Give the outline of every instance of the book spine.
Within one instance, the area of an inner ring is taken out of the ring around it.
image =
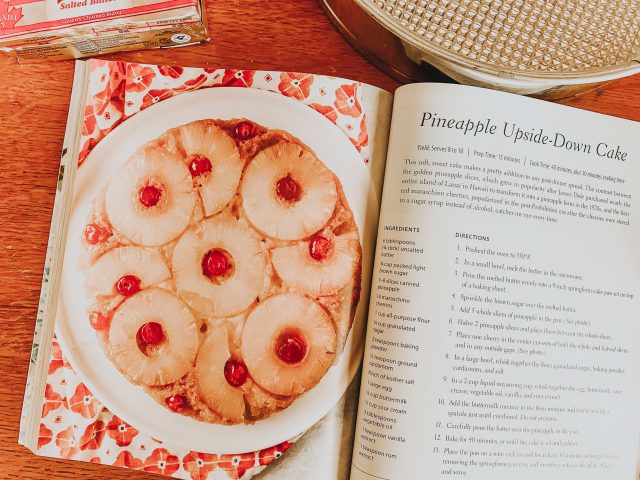
[[[36,452],[46,383],[47,370],[49,362],[58,301],[58,294],[67,233],[68,221],[73,199],[73,187],[77,165],[82,127],[82,116],[88,89],[89,64],[82,61],[76,61],[72,92],[60,165],[56,187],[56,193],[48,242],[30,360],[21,415],[18,443]]]

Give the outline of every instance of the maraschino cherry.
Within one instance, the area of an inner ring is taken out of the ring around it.
[[[301,188],[299,184],[292,178],[290,174],[287,175],[276,182],[276,192],[278,196],[281,199],[287,202],[294,202],[299,200],[301,196]]]
[[[203,274],[212,279],[226,275],[232,269],[232,264],[230,256],[225,252],[219,249],[213,249],[206,253],[202,261]]]
[[[89,315],[89,320],[90,324],[94,329],[98,331],[107,329],[109,327],[111,319],[110,316],[98,311],[92,311]]]
[[[235,125],[234,132],[235,137],[241,140],[247,140],[255,136],[256,132],[255,126],[252,122],[248,121],[242,121]]]
[[[188,405],[187,399],[184,395],[178,394],[170,396],[165,399],[165,404],[172,410],[176,412],[182,412]]]
[[[326,238],[320,235],[315,235],[310,238],[309,243],[309,253],[311,257],[315,260],[320,261],[324,260],[328,257],[331,247],[331,242]]]
[[[208,158],[199,155],[194,157],[191,161],[189,165],[189,170],[193,178],[204,175],[212,171],[212,166],[211,162]]]
[[[158,344],[162,342],[165,338],[164,331],[161,324],[157,322],[149,322],[142,325],[138,331],[138,335],[140,339],[144,344],[153,346]]]
[[[277,356],[284,362],[291,365],[298,364],[305,358],[307,351],[307,347],[305,341],[296,332],[286,331],[279,335],[276,341],[275,348]]]
[[[162,194],[161,189],[154,185],[147,185],[140,190],[139,195],[140,202],[147,207],[152,207],[157,205],[160,201]]]
[[[224,368],[224,372],[225,378],[230,385],[234,387],[238,387],[242,386],[245,382],[248,376],[248,370],[245,364],[237,359],[229,358],[225,364]]]
[[[94,245],[98,243],[102,234],[103,230],[99,225],[95,224],[87,224],[84,229],[84,237],[87,243]]]
[[[134,275],[128,274],[120,278],[116,283],[115,287],[118,293],[124,296],[130,296],[140,291],[141,289],[141,279]]]

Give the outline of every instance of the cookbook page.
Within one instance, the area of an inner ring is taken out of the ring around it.
[[[638,124],[517,96],[469,87],[446,85],[409,85],[396,91],[376,255],[351,479],[464,478],[479,480],[561,478],[632,480],[636,475],[639,431],[638,416],[638,303],[640,268],[636,196],[640,185]]]
[[[302,73],[169,66],[94,60],[77,64],[58,203],[66,216],[54,216],[19,441],[39,455],[119,466],[180,478],[219,479],[301,477],[323,479],[348,477],[367,311],[392,97],[389,93],[355,81]]]

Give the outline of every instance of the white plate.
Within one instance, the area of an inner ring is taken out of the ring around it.
[[[304,104],[271,92],[244,88],[210,88],[180,95],[157,104],[131,117],[102,140],[79,169],[76,182],[62,277],[61,294],[56,323],[56,331],[64,352],[77,374],[99,400],[113,413],[146,434],[174,446],[202,452],[219,453],[241,453],[270,447],[305,431],[323,417],[342,396],[356,372],[361,359],[365,318],[368,302],[373,241],[375,237],[375,223],[364,219],[377,213],[379,201],[372,186],[369,169],[348,139],[333,123]],[[157,403],[140,388],[129,383],[105,356],[87,319],[88,302],[84,297],[85,276],[79,267],[82,233],[92,200],[135,149],[172,128],[201,118],[229,119],[246,117],[269,128],[288,131],[312,148],[318,156],[340,179],[360,232],[363,248],[363,277],[362,292],[354,323],[343,352],[318,385],[298,399],[288,408],[254,424],[228,426],[203,423],[189,417],[173,413]]]

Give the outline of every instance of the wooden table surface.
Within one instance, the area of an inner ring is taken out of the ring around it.
[[[19,418],[33,331],[61,148],[63,138],[73,70],[72,61],[20,65],[7,55],[0,55],[0,322],[0,479],[143,479],[155,476],[77,462],[45,459],[35,456],[17,444]],[[110,55],[106,58],[189,66],[205,66],[304,71],[346,77],[367,82],[391,90],[399,84],[371,65],[351,47],[333,27],[315,0],[232,1],[212,0],[208,11],[213,40],[207,44],[170,50],[134,52]],[[601,89],[564,102],[574,106],[640,121],[640,75],[613,82]]]

